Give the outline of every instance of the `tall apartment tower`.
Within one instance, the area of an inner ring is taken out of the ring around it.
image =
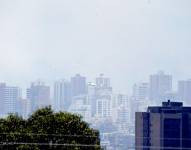
[[[75,76],[71,78],[71,89],[72,97],[81,95],[86,94],[87,90],[86,89],[86,77],[81,76],[80,74],[76,74]]]
[[[110,79],[104,76],[104,74],[100,74],[100,76],[96,78],[96,116],[98,116],[100,118],[107,118],[112,116],[112,101],[113,97],[112,92],[112,88],[110,84]]]
[[[104,77],[104,74],[100,74],[100,76],[96,78],[96,88],[97,90],[106,91],[112,91],[112,88],[110,84],[110,78]]]
[[[66,111],[69,107],[71,103],[71,86],[70,82],[63,80],[59,80],[61,81],[56,81],[54,84],[54,99],[53,106],[56,111]]]
[[[183,81],[179,81],[178,84],[178,95],[181,100],[185,102],[183,103],[189,104],[190,106],[191,102],[191,80],[181,80]]]
[[[130,100],[131,108],[130,106],[131,111],[130,115],[131,117],[131,121],[134,122],[135,120],[135,112],[140,111],[146,111],[147,108],[150,102],[149,99],[149,84],[145,82],[140,82],[142,83],[138,83],[133,86],[133,95]]]
[[[92,82],[89,82],[87,85],[87,93],[89,104],[91,107],[91,116],[95,116],[96,112],[96,84]]]
[[[163,74],[165,73],[161,71],[157,74],[151,75],[150,78],[150,100],[151,100],[157,103],[158,104],[162,102],[162,98],[166,93],[170,91],[171,93],[172,89],[172,77],[171,75]]]
[[[136,127],[135,135],[136,141],[136,150],[154,150],[158,149],[163,150],[184,149],[191,149],[191,141],[190,143],[191,135],[191,107],[183,107],[183,103],[181,102],[173,102],[167,101],[169,102],[163,102],[161,106],[152,107],[148,107],[147,112],[136,112],[136,123],[135,121]]]
[[[105,77],[104,78],[104,74],[100,74],[100,76],[96,78],[96,82],[97,88],[110,88],[110,79]]]
[[[6,86],[6,84],[4,83],[0,83],[0,106],[1,104],[0,109],[0,111],[2,115],[5,115],[9,113],[16,113],[17,111],[17,104],[19,100],[21,97],[21,89],[17,87],[10,86]]]
[[[48,106],[51,104],[50,99],[50,87],[45,85],[43,82],[35,82],[33,83],[32,83],[30,88],[27,89],[27,99],[30,100],[31,108],[31,110],[32,112],[38,109],[43,107]]]
[[[101,99],[97,99],[97,102],[96,107],[97,105],[96,110],[97,108],[96,113],[97,117],[102,118],[107,118],[111,117],[112,113],[111,112],[112,107],[111,109],[112,106],[111,99],[107,98],[99,98]]]

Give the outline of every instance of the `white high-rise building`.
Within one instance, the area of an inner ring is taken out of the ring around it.
[[[54,84],[54,92],[53,107],[55,111],[66,111],[71,103],[71,86],[70,82],[63,80],[59,80],[61,81],[56,81]]]
[[[145,111],[149,104],[150,103],[149,98],[149,84],[145,82],[143,82],[141,83],[135,84],[133,87],[133,94],[130,100],[131,104],[131,122],[134,122],[135,114],[135,112],[140,111]]]
[[[149,84],[145,82],[143,82],[141,83],[135,84],[133,87],[133,95],[136,99],[140,101],[143,100],[143,101],[147,99],[148,99],[149,95]]]
[[[123,131],[127,131],[128,125],[129,123],[130,125],[130,103],[127,95],[121,94],[117,94],[113,96],[112,101],[113,101],[112,106],[112,111],[111,109],[112,115],[112,121],[116,123],[116,128],[117,126],[118,130]]]
[[[110,79],[106,77],[105,78],[103,74],[100,74],[100,76],[96,78],[96,95],[107,95],[112,93],[112,88],[110,84]]]
[[[89,103],[88,96],[86,95],[79,95],[81,96],[77,96],[73,97],[73,99],[72,103],[69,108],[68,111],[73,113],[81,115],[85,121],[89,122],[91,118],[91,105]]]
[[[95,116],[96,112],[96,84],[91,82],[89,82],[87,86],[87,89],[88,101],[91,107],[91,115],[92,117]]]
[[[181,80],[183,81],[179,81],[178,84],[178,95],[180,99],[181,102],[182,100],[185,104],[190,105],[191,103],[191,80]]]
[[[130,109],[126,107],[121,105],[121,106],[118,107],[117,112],[117,120],[116,120],[118,128],[119,128],[119,130],[127,131],[128,130],[128,126],[130,123]]]
[[[100,74],[100,76],[96,78],[96,84],[97,88],[103,88],[101,89],[106,88],[111,88],[110,83],[110,79],[106,77],[104,77],[104,74]]]
[[[5,83],[1,83],[0,86],[0,100],[1,110],[0,110],[2,115],[5,115],[9,113],[16,113],[17,111],[17,105],[18,101],[21,97],[21,89],[17,87],[8,86],[7,87]]]
[[[112,111],[112,119],[115,123],[118,119],[119,121],[119,117],[120,111],[121,109],[125,109],[128,110],[128,115],[130,112],[130,105],[129,100],[127,95],[121,94],[113,94],[112,97],[112,109],[111,107]],[[126,118],[127,120],[129,119],[127,118]]]
[[[98,118],[102,118],[104,119],[108,118],[112,116],[111,112],[112,110],[113,99],[112,88],[110,84],[110,79],[103,76],[105,75],[101,74],[100,75],[100,76],[96,78],[96,115]]]
[[[159,104],[161,103],[163,99],[162,98],[167,92],[171,92],[172,90],[172,76],[170,75],[165,74],[165,73],[161,71],[157,74],[151,75],[150,78],[150,98],[153,102],[154,101]]]
[[[107,118],[111,117],[112,113],[111,115],[112,106],[112,102],[110,98],[105,98],[107,97],[103,98],[105,97],[98,99],[97,100],[97,106],[96,104],[97,107],[96,112],[96,116],[100,118]]]

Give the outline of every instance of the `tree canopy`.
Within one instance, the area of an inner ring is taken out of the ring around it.
[[[51,107],[47,107],[38,110],[31,115],[28,119],[24,119],[18,115],[12,114],[5,118],[0,119],[0,149],[17,150],[63,150],[101,150],[100,145],[99,132],[89,127],[89,124],[83,121],[81,116],[76,115],[65,112],[58,112],[56,113],[52,111]]]

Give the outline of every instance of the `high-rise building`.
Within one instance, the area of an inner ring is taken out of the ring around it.
[[[181,80],[183,81],[179,81],[178,84],[178,95],[182,101],[183,101],[187,104],[191,104],[191,80]]]
[[[29,116],[31,111],[31,107],[30,102],[28,99],[24,99],[20,98],[17,103],[17,111],[18,115],[23,117],[24,118],[30,117]]]
[[[76,74],[75,76],[71,78],[71,88],[72,98],[73,96],[77,96],[81,95],[86,94],[87,91],[86,86],[86,77],[81,76],[80,74]]]
[[[119,106],[117,110],[117,123],[122,124],[130,124],[130,116],[129,109],[127,107],[123,106]]]
[[[110,79],[106,77],[104,77],[104,74],[100,74],[100,76],[96,78],[96,82],[97,88],[111,88],[110,83]]]
[[[143,100],[144,102],[147,98],[148,100],[149,94],[149,84],[145,82],[141,82],[143,83],[135,84],[133,87],[133,95],[137,100],[142,101]]]
[[[57,111],[64,111],[62,110],[66,111],[69,107],[71,103],[71,86],[70,82],[63,80],[59,81],[56,81],[54,84],[54,95],[53,108]]]
[[[118,118],[121,118],[121,115],[130,114],[130,103],[127,95],[121,94],[113,94],[111,95],[112,97],[111,101],[112,103],[112,109],[111,107],[112,115],[112,120],[115,122],[121,122],[119,123],[123,122],[118,120],[122,120]],[[129,118],[126,118],[126,121],[123,123],[127,122],[130,123],[129,120]],[[123,118],[125,118],[124,116]]]
[[[106,77],[105,78],[103,74],[100,74],[100,76],[96,78],[96,116],[98,116],[100,118],[106,118],[111,117],[112,113],[111,114],[112,109],[113,97],[112,92],[112,88],[110,84],[110,79]]]
[[[30,101],[31,106],[31,110],[32,112],[40,108],[51,105],[50,98],[50,87],[45,85],[43,82],[36,82],[32,83],[30,88],[27,89],[27,99],[31,100]]]
[[[166,93],[167,92],[171,92],[172,90],[172,77],[171,75],[163,74],[165,73],[161,71],[157,74],[151,75],[150,78],[150,100],[154,101],[158,104],[162,102],[162,98]]]
[[[127,132],[129,128],[130,120],[130,112],[128,108],[124,106],[122,106],[122,105],[118,107],[117,112],[117,118],[116,122],[117,126],[120,131],[124,131]]]
[[[21,97],[21,89],[17,87],[9,86],[8,87],[5,83],[1,83],[0,86],[0,103],[1,107],[0,105],[1,110],[0,111],[2,115],[5,115],[9,113],[16,113],[17,111],[17,103],[18,101]]]
[[[131,122],[133,123],[135,120],[135,112],[140,111],[145,111],[149,104],[150,103],[149,98],[149,84],[145,82],[140,83],[136,84],[133,87],[133,95],[130,99],[131,108],[130,106],[131,112],[130,114],[131,118]]]
[[[96,112],[96,84],[91,82],[89,82],[87,86],[87,89],[88,101],[91,107],[91,116],[95,116]]]
[[[112,92],[112,88],[110,84],[110,79],[106,77],[104,77],[104,74],[100,74],[100,76],[96,78],[96,89],[97,95],[108,94],[110,94]]]
[[[111,114],[112,107],[112,103],[111,98],[107,97],[103,97],[99,99],[97,99],[96,109],[97,107],[96,112],[96,116],[100,118],[107,118],[111,117],[112,113]]]
[[[136,150],[153,150],[160,149],[164,150],[181,149],[191,149],[191,141],[190,143],[191,135],[191,107],[183,107],[183,103],[181,102],[173,102],[167,101],[169,102],[163,102],[161,106],[152,107],[148,107],[147,112],[137,112],[136,115]]]
[[[123,94],[116,94],[115,96],[115,100],[114,98],[115,101],[114,105],[113,103],[114,107],[123,106],[128,108],[129,106],[130,108],[129,104],[130,106],[128,96]]]
[[[88,96],[86,95],[81,95],[73,97],[73,101],[68,110],[68,111],[73,113],[80,114],[83,118],[83,120],[88,121],[90,121],[91,115],[91,106],[88,101]]]

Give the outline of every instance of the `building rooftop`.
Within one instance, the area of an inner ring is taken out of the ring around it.
[[[154,113],[191,113],[191,107],[183,107],[183,103],[181,102],[171,102],[169,99],[167,102],[163,102],[162,105],[163,106],[152,106],[148,107],[147,112]]]

